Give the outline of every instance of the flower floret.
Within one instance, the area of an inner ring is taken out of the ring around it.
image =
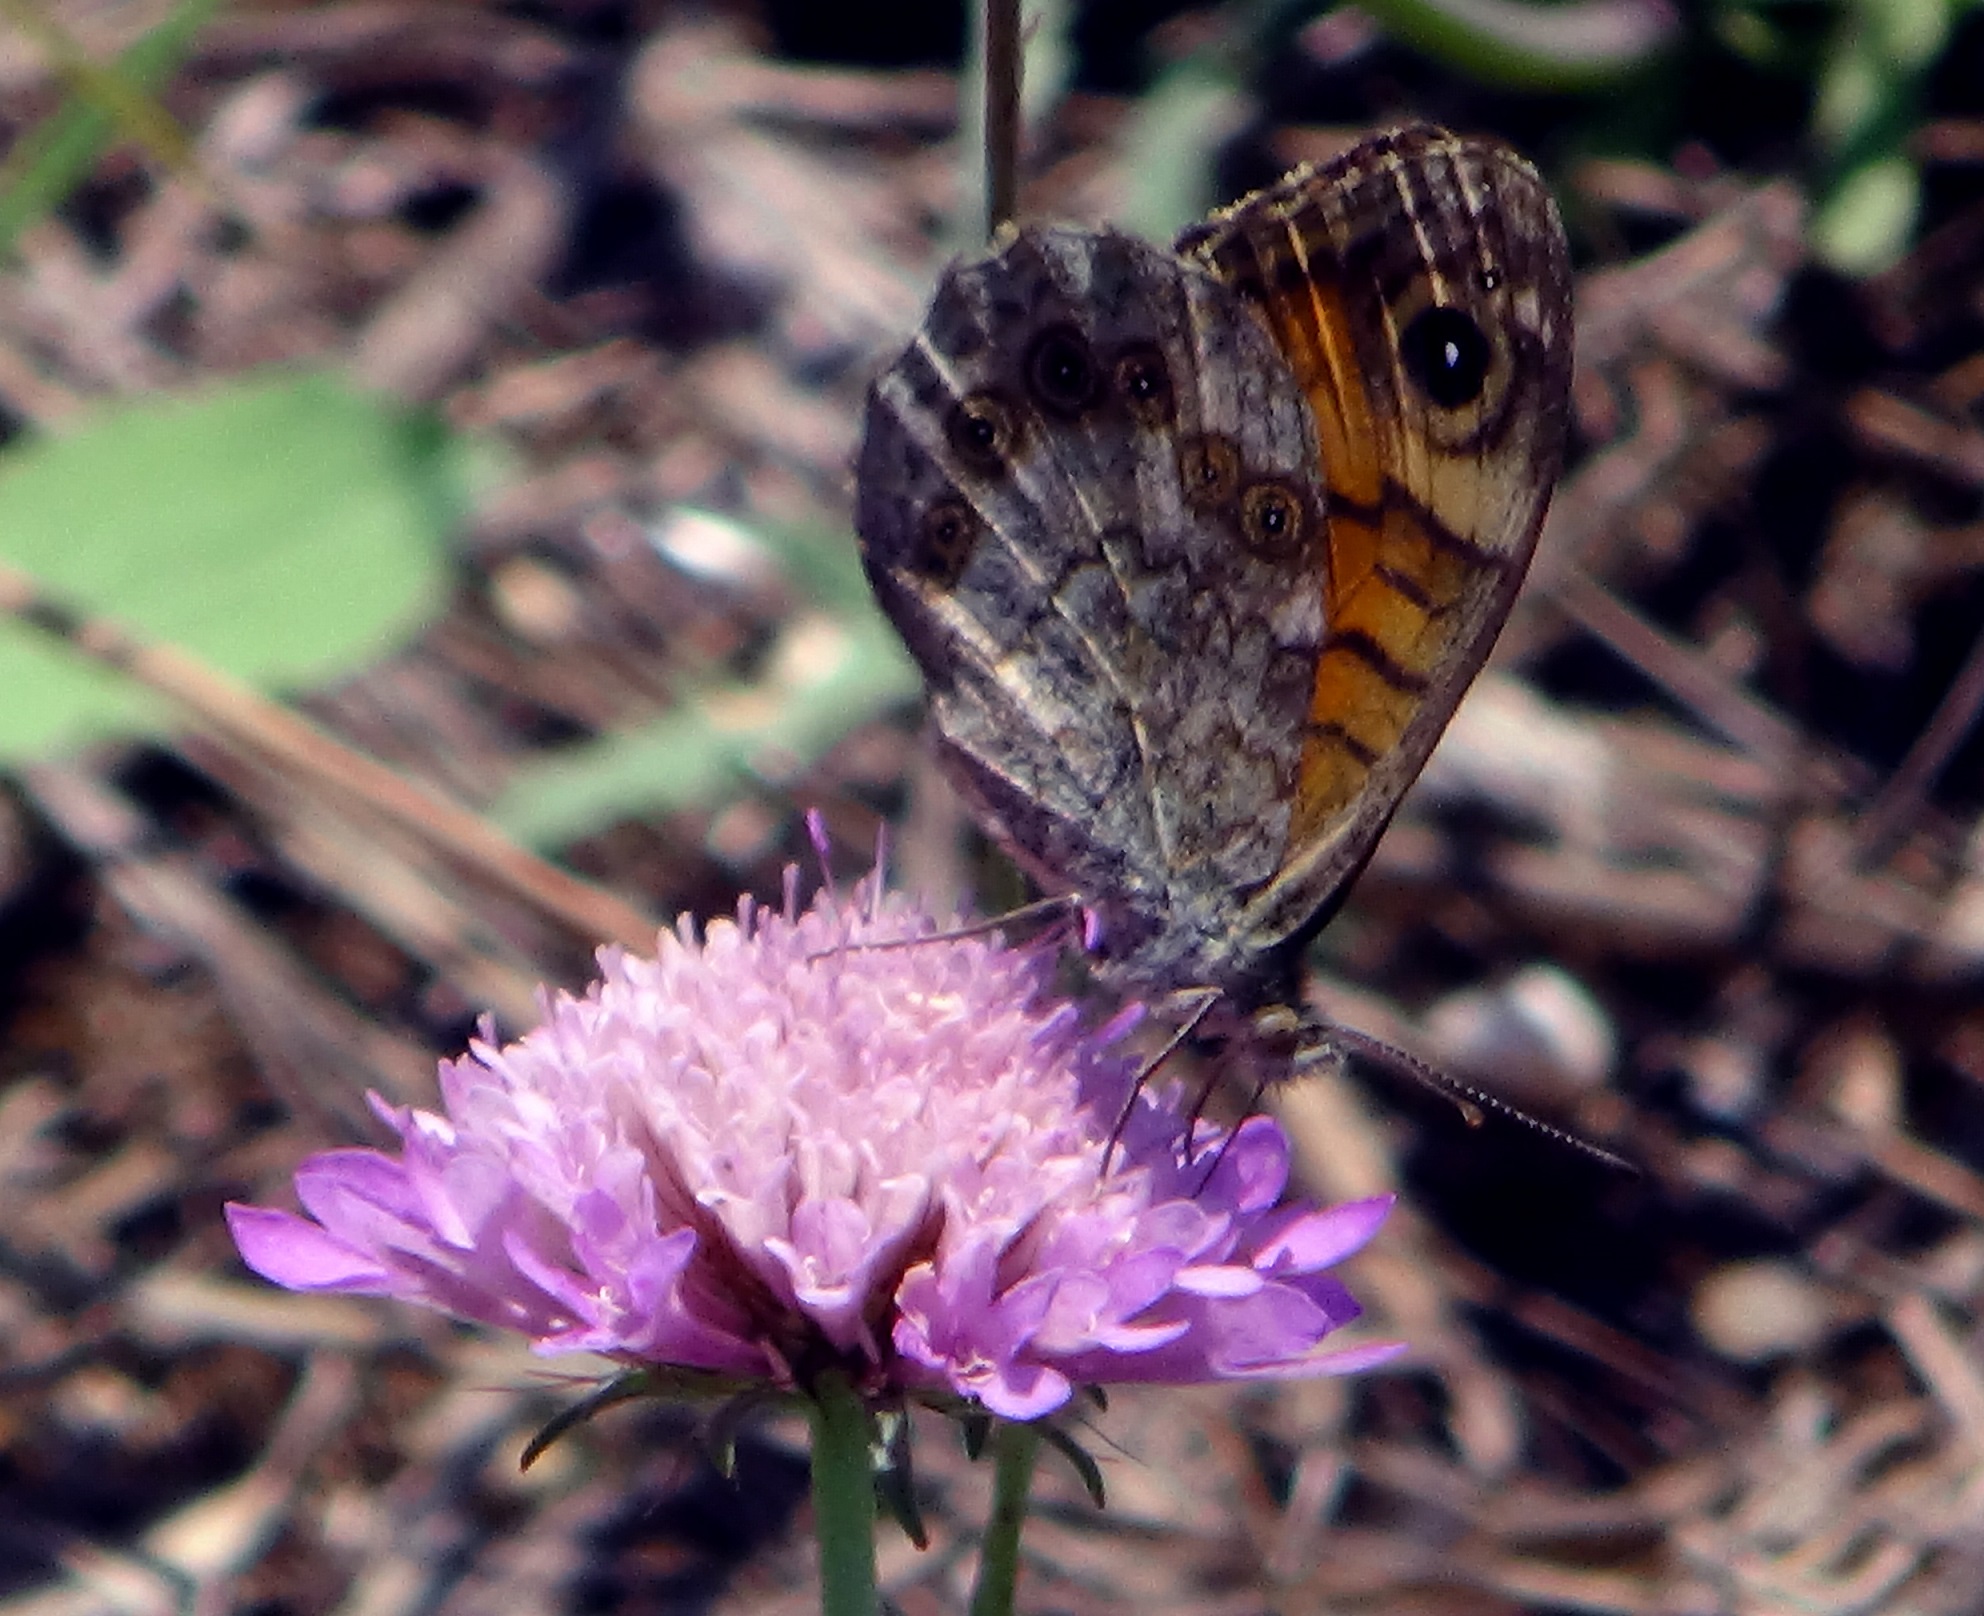
[[[1095,1032],[1047,992],[1051,953],[938,930],[931,915],[871,881],[849,899],[829,890],[802,912],[791,876],[782,908],[662,934],[653,959],[603,949],[598,980],[583,994],[546,996],[539,1027],[506,1044],[489,1028],[441,1072],[442,1113],[374,1104],[400,1149],[325,1151],[295,1175],[303,1215],[236,1204],[228,1218],[245,1261],[290,1288],[387,1295],[529,1335],[541,1352],[582,1351],[787,1385],[832,1364],[877,1395],[964,1396],[1009,1419],[1054,1414],[1081,1384],[1332,1373],[1378,1361],[1391,1347],[1321,1352],[1322,1340],[1359,1313],[1329,1269],[1369,1240],[1385,1213],[1383,1198],[1327,1209],[1279,1205],[1289,1175],[1286,1140],[1267,1118],[1250,1118],[1230,1135],[1186,1121],[1173,1097],[1147,1090],[1119,1041],[1132,1016]]]

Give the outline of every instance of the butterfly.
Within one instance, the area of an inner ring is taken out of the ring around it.
[[[1501,143],[1420,125],[1377,135],[1323,166],[1305,166],[1191,229],[1168,251],[1113,229],[1027,224],[944,273],[921,331],[871,388],[857,470],[856,526],[873,592],[922,670],[939,758],[987,832],[1049,893],[1070,895],[1093,916],[1095,973],[1277,1074],[1343,1058],[1347,1032],[1300,1008],[1300,958],[1344,897],[1498,635],[1530,559],[1563,456],[1572,362],[1571,276],[1564,230],[1548,188],[1530,164]]]

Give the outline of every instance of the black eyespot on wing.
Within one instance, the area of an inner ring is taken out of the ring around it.
[[[1158,430],[1168,426],[1175,420],[1176,400],[1168,366],[1160,349],[1155,344],[1135,343],[1125,348],[1115,361],[1113,372],[1115,390],[1138,423]]]
[[[1087,340],[1071,325],[1054,324],[1041,331],[1030,344],[1026,357],[1024,373],[1030,395],[1043,410],[1054,415],[1071,418],[1080,416],[1095,404],[1101,394],[1102,378]]]
[[[1194,509],[1208,511],[1225,508],[1238,495],[1241,475],[1241,460],[1236,444],[1219,434],[1199,434],[1186,439],[1179,447],[1179,468],[1185,501]]]
[[[1440,408],[1451,410],[1465,407],[1480,398],[1494,358],[1490,342],[1475,320],[1463,310],[1446,305],[1425,308],[1409,324],[1401,337],[1401,355],[1406,372],[1425,396]]]
[[[1293,557],[1301,551],[1307,536],[1308,522],[1304,502],[1297,493],[1283,484],[1270,480],[1260,480],[1249,485],[1240,500],[1240,527],[1242,540],[1248,549],[1265,560],[1276,561]]]
[[[946,441],[967,469],[983,477],[1002,476],[1019,448],[1021,435],[1017,414],[997,394],[982,391],[970,394],[953,406],[945,422]]]
[[[977,544],[981,529],[980,519],[967,501],[949,494],[934,501],[922,514],[911,564],[919,573],[946,589],[953,587],[962,575]]]

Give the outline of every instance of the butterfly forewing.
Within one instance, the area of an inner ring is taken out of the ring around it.
[[[1529,164],[1498,143],[1421,128],[1378,137],[1325,167],[1301,169],[1189,233],[1179,247],[1229,283],[1263,319],[1311,401],[1329,491],[1327,629],[1315,672],[1288,869],[1258,900],[1250,924],[1265,932],[1302,924],[1361,864],[1491,646],[1523,577],[1562,458],[1571,365],[1570,276],[1565,238],[1548,190]]]

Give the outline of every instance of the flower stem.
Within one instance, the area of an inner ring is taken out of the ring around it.
[[[877,1601],[874,1546],[876,1504],[870,1457],[870,1427],[868,1417],[845,1374],[831,1370],[816,1383],[810,1413],[812,1428],[811,1475],[815,1529],[819,1540],[822,1616],[875,1616]]]
[[[1040,1439],[1033,1424],[1001,1421],[994,1425],[995,1481],[992,1509],[982,1547],[978,1581],[970,1609],[970,1616],[1012,1616],[1018,1569],[1020,1532],[1026,1513],[1032,1473]]]

